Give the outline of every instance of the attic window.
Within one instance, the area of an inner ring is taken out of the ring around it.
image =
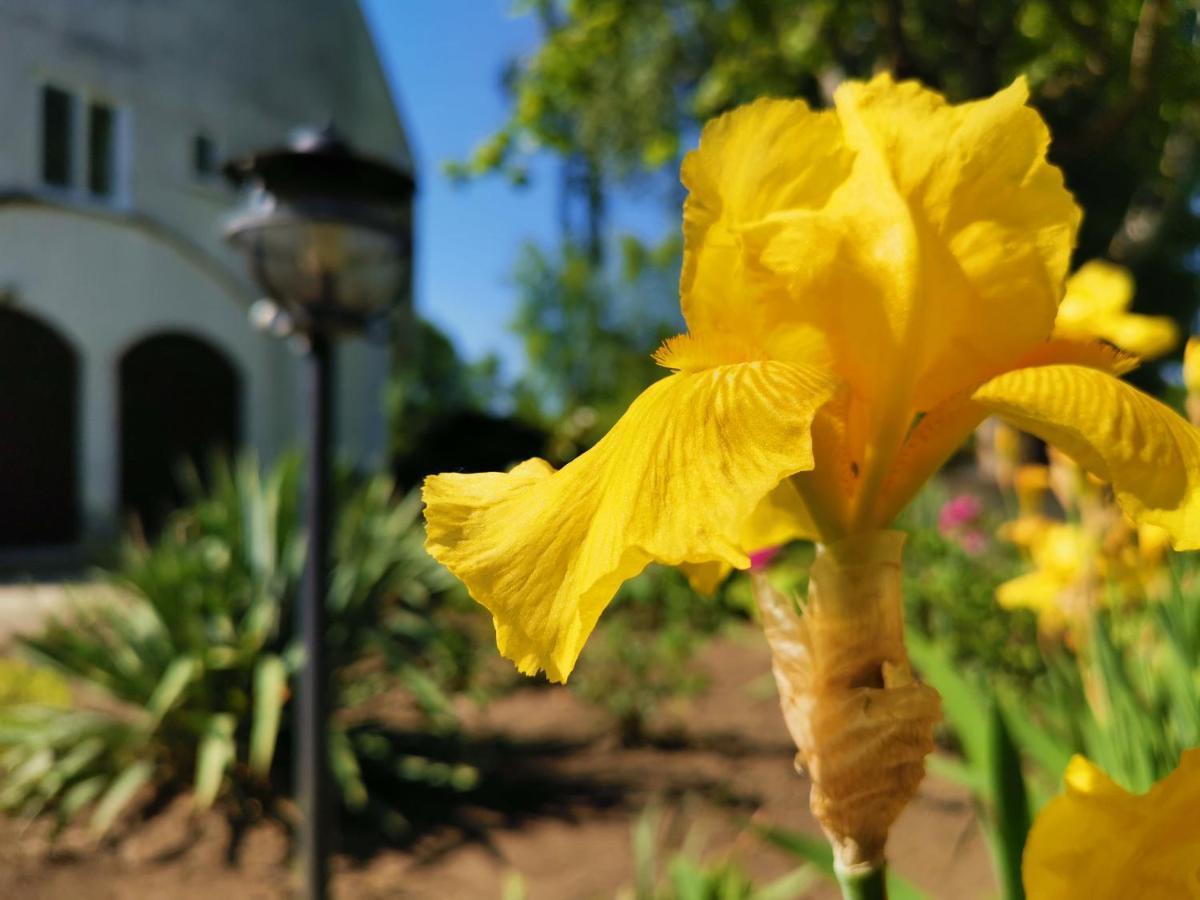
[[[101,103],[94,102],[89,105],[88,116],[88,189],[91,194],[98,197],[111,197],[114,192],[115,170],[115,115],[113,109]]]
[[[215,140],[203,133],[195,135],[193,142],[193,173],[200,178],[208,178],[213,177],[217,174],[218,164],[218,155]]]
[[[68,187],[72,184],[73,168],[74,120],[74,97],[69,93],[56,87],[46,86],[42,90],[42,178],[46,184],[58,187]]]

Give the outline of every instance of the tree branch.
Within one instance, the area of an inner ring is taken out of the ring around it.
[[[1158,54],[1159,38],[1167,18],[1167,0],[1144,0],[1131,44],[1130,55],[1129,90],[1121,100],[1091,120],[1083,129],[1079,136],[1060,145],[1059,154],[1063,159],[1085,155],[1106,144],[1125,127],[1148,98],[1152,90],[1154,70]]]

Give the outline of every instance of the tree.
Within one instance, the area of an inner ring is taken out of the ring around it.
[[[526,0],[520,7],[541,20],[545,39],[533,55],[515,64],[508,76],[512,115],[458,174],[504,173],[524,179],[528,154],[549,151],[587,175],[566,180],[566,190],[587,190],[595,217],[588,232],[591,246],[603,228],[604,194],[633,179],[674,179],[681,148],[693,142],[699,126],[710,117],[759,95],[796,96],[824,105],[838,81],[884,69],[922,79],[957,100],[989,94],[1024,73],[1056,139],[1051,153],[1086,212],[1077,261],[1104,255],[1133,268],[1139,281],[1139,304],[1149,312],[1167,312],[1186,323],[1198,301],[1187,261],[1200,238],[1200,225],[1192,207],[1197,193],[1200,131],[1200,43],[1195,5],[1181,0],[628,0]]]
[[[415,486],[425,475],[438,471],[485,471],[497,469],[542,452],[548,436],[535,425],[518,421],[498,408],[501,391],[497,358],[490,356],[470,365],[462,360],[448,337],[432,324],[414,317],[415,327],[389,385],[388,400],[391,428],[391,452],[393,473],[401,487]]]

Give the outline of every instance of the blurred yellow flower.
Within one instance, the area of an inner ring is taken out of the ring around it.
[[[1188,339],[1185,347],[1182,372],[1185,387],[1189,394],[1200,394],[1200,337],[1193,336]]]
[[[1057,634],[1083,618],[1095,607],[1102,584],[1100,567],[1102,563],[1099,542],[1082,527],[1076,523],[1046,522],[1035,532],[1027,536],[1033,570],[1001,584],[996,591],[997,602],[1006,609],[1027,608],[1037,612],[1040,629],[1049,634]]]
[[[1054,520],[1047,516],[1044,509],[1049,488],[1049,471],[1047,466],[1039,464],[1025,464],[1016,469],[1013,481],[1018,507],[1018,514],[1016,518],[1002,524],[998,531],[998,537],[1026,550],[1033,546],[1045,529],[1054,524]]]
[[[1024,457],[1024,443],[1020,432],[1006,423],[995,418],[987,418],[977,429],[975,435],[976,464],[983,476],[991,480],[1004,492],[1014,488],[1014,479]]]
[[[1177,769],[1142,795],[1131,794],[1112,781],[1103,771],[1082,756],[1072,758],[1065,775],[1065,791],[1042,810],[1030,830],[1023,861],[1023,880],[1028,900],[1135,900],[1183,900],[1200,898],[1200,756],[1200,749],[1185,751]]]
[[[1188,415],[1193,424],[1200,424],[1200,337],[1193,336],[1189,338],[1185,346],[1182,372],[1184,384],[1187,392],[1187,409]]]
[[[1174,349],[1179,340],[1178,326],[1169,316],[1150,316],[1135,314],[1128,311],[1134,295],[1134,280],[1126,269],[1104,261],[1095,260],[1085,264],[1067,281],[1065,295],[1059,307],[1054,328],[1054,336],[1075,339],[1101,338],[1122,350],[1146,359],[1158,358]]]
[[[608,435],[560,471],[535,458],[506,473],[433,475],[425,484],[429,552],[459,577],[494,617],[499,649],[523,671],[565,681],[596,621],[620,585],[652,561],[703,566],[692,574],[703,583],[724,567],[747,568],[763,533],[778,541],[802,535],[828,542],[886,528],[922,485],[986,416],[994,414],[1062,448],[1113,486],[1118,500],[1136,519],[1164,526],[1179,546],[1200,547],[1200,434],[1163,405],[1115,378],[1129,362],[1106,345],[1051,337],[1080,215],[1056,168],[1044,158],[1050,137],[1021,80],[988,99],[954,106],[923,86],[882,75],[868,83],[846,82],[836,92],[834,109],[816,112],[800,101],[760,100],[710,122],[683,165],[685,245],[680,290],[688,332],[665,343],[656,359],[673,372],[643,392]]]
[[[1113,503],[1107,487],[1058,451],[1050,450],[1050,466],[1028,465],[1019,468],[1015,481],[1018,504],[1018,517],[1002,524],[997,535],[1023,550],[1031,565],[1030,571],[998,586],[996,601],[1006,609],[1027,608],[1036,611],[1042,632],[1056,636],[1064,634],[1074,643],[1086,636],[1084,629],[1092,612],[1114,601],[1131,602],[1161,598],[1169,587],[1169,574],[1165,564],[1171,536],[1163,529],[1147,523],[1137,524]],[[1047,491],[1052,490],[1069,519],[1065,523],[1042,513]]]

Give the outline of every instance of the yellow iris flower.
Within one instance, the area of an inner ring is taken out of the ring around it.
[[[1172,318],[1165,316],[1150,316],[1131,313],[1127,310],[1134,296],[1134,282],[1129,272],[1123,268],[1099,259],[1087,263],[1068,279],[1055,323],[1054,336],[1073,339],[1100,338],[1125,351],[1146,359],[1153,359],[1172,351],[1179,342],[1178,327]]]
[[[1200,425],[1200,338],[1194,336],[1189,338],[1185,346],[1182,371],[1183,380],[1187,395],[1186,405],[1188,416],[1194,425]]]
[[[656,359],[673,372],[648,388],[600,443],[558,471],[537,458],[504,473],[437,475],[425,482],[429,552],[457,575],[494,617],[499,649],[523,671],[565,681],[600,614],[623,582],[652,562],[747,568],[762,539],[814,534],[824,542],[883,529],[985,416],[995,414],[1061,448],[1111,485],[1131,516],[1166,527],[1179,547],[1200,547],[1200,433],[1163,405],[1115,378],[1128,364],[1110,347],[1051,337],[1081,213],[1045,155],[1050,133],[1028,101],[1023,78],[989,99],[954,106],[923,86],[882,75],[867,83],[847,82],[836,91],[834,108],[816,112],[799,100],[760,100],[710,122],[683,165],[685,249],[680,289],[688,333],[666,342]]]
[[[1073,758],[1065,775],[1065,792],[1045,806],[1031,828],[1023,860],[1023,880],[1029,900],[1068,900],[1072,898],[1200,898],[1200,749],[1184,752],[1178,768],[1143,795],[1132,795],[1112,781],[1103,771],[1080,755]]]
[[[1185,388],[1189,395],[1194,394],[1200,395],[1200,338],[1194,336],[1189,338],[1185,346],[1182,374]]]
[[[1045,525],[1032,539],[1028,548],[1033,566],[1032,571],[1005,582],[996,589],[996,600],[1005,609],[1026,608],[1036,611],[1042,632],[1057,634],[1082,621],[1097,607],[1105,586],[1104,562],[1100,541],[1077,523],[1052,522]]]
[[[1170,535],[1163,529],[1149,523],[1135,524],[1110,501],[1107,487],[1085,474],[1076,464],[1051,449],[1051,466],[1027,465],[1020,468],[1016,477],[1018,517],[1000,526],[999,536],[1020,548],[1031,562],[1031,570],[998,586],[995,599],[1004,609],[1027,608],[1036,612],[1042,632],[1057,636],[1067,632],[1072,641],[1079,641],[1087,632],[1079,630],[1096,610],[1114,600],[1133,602],[1161,597],[1169,584],[1164,564]],[[1046,495],[1051,488],[1071,521],[1057,521],[1042,513]]]

